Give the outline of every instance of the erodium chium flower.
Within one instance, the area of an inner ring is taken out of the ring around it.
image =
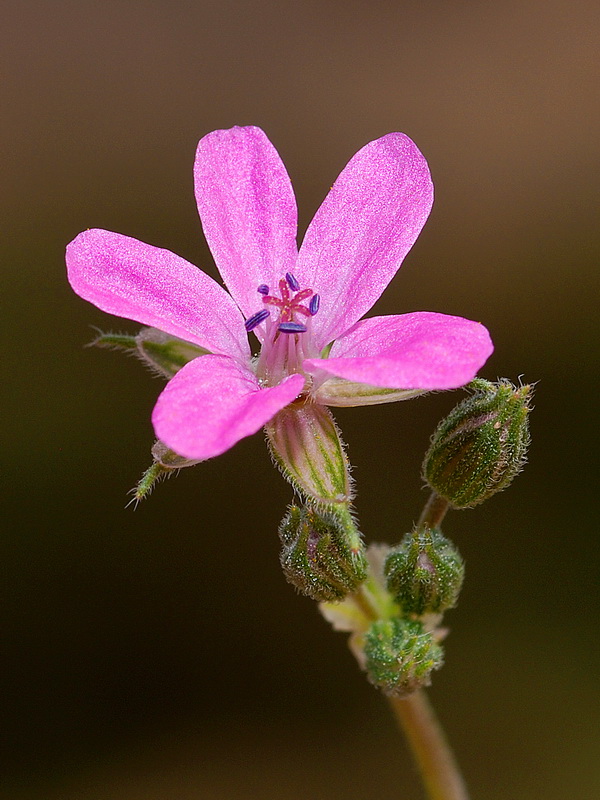
[[[363,319],[394,276],[427,219],[434,195],[427,163],[415,145],[405,134],[391,133],[364,146],[345,167],[310,224],[299,251],[296,244],[297,216],[295,197],[284,164],[263,131],[255,127],[236,127],[207,134],[199,143],[194,168],[195,194],[205,236],[228,292],[204,272],[173,253],[117,233],[96,229],[84,231],[68,246],[66,259],[70,284],[79,295],[105,311],[158,330],[191,345],[177,349],[179,361],[151,416],[158,439],[181,457],[195,462],[217,456],[264,426],[275,458],[298,488],[313,499],[327,503],[346,502],[350,489],[342,446],[327,406],[358,406],[402,400],[430,390],[452,389],[469,383],[493,350],[487,330],[477,322],[429,311]],[[321,474],[313,484],[310,477],[313,457]],[[259,343],[254,353],[247,336],[251,331]]]

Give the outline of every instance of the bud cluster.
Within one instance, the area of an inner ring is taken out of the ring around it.
[[[430,683],[431,673],[443,664],[443,651],[440,641],[446,633],[440,626],[444,612],[456,605],[464,576],[464,563],[457,549],[442,533],[440,526],[448,507],[465,508],[477,505],[509,485],[524,464],[529,440],[528,421],[532,386],[515,387],[506,380],[496,384],[477,379],[469,387],[474,393],[458,405],[437,428],[424,462],[424,476],[433,492],[417,526],[394,548],[378,549],[376,559],[372,547],[368,550],[369,572],[366,581],[357,593],[336,604],[321,603],[322,614],[338,629],[351,632],[350,646],[371,682],[387,694],[402,697]]]
[[[533,388],[528,385],[517,387],[505,380],[495,383],[476,378],[469,386],[471,393],[437,426],[423,464],[423,477],[433,491],[417,525],[394,547],[373,545],[366,551],[351,508],[353,484],[345,448],[334,418],[324,403],[304,394],[275,414],[264,427],[272,457],[302,499],[302,505],[291,505],[279,526],[281,546],[280,560],[286,579],[305,595],[319,602],[321,611],[335,629],[350,632],[349,646],[372,683],[388,695],[403,697],[431,683],[431,673],[442,666],[444,630],[440,628],[443,614],[456,605],[464,576],[464,563],[456,547],[443,535],[440,525],[449,507],[463,509],[476,506],[508,486],[523,467],[529,442],[528,417]],[[209,351],[148,326],[137,335],[100,334],[94,344],[133,352],[156,372],[170,379],[187,363]],[[153,462],[133,491],[136,502],[149,494],[156,482],[198,461],[185,459],[157,440],[152,450]],[[380,402],[416,394],[421,390],[392,390],[339,380],[328,380],[328,405],[352,405],[358,396]],[[279,323],[279,333],[295,336],[304,325],[290,318]],[[262,310],[246,321],[246,330],[255,328],[269,313]],[[268,287],[261,285],[257,290],[278,307],[290,299],[268,296]],[[314,295],[306,314],[314,316],[318,308],[318,295]],[[297,292],[296,279],[288,273],[286,286]]]

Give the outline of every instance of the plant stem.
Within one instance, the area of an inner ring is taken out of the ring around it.
[[[438,527],[441,523],[450,507],[448,501],[441,497],[433,490],[428,500],[419,519],[418,526],[426,525],[430,528]]]
[[[423,690],[418,690],[406,698],[389,697],[390,704],[398,722],[407,739],[420,772],[430,800],[468,800],[468,792],[452,752],[437,718]]]

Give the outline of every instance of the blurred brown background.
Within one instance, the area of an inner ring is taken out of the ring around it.
[[[366,142],[392,130],[408,132],[429,160],[437,191],[433,215],[397,277],[376,308],[378,314],[430,309],[480,319],[490,328],[497,348],[483,376],[539,381],[529,465],[510,490],[474,511],[453,514],[445,527],[467,559],[467,580],[460,607],[451,614],[446,667],[435,676],[432,693],[472,787],[473,797],[488,800],[588,800],[600,794],[598,703],[598,539],[594,487],[597,381],[598,233],[598,8],[595,2],[365,2],[67,0],[29,3],[9,0],[2,5],[2,228],[4,406],[1,667],[5,766],[2,799],[119,800],[274,798],[418,798],[421,790],[383,699],[363,681],[340,635],[330,632],[310,601],[296,595],[279,573],[276,528],[292,492],[271,466],[260,435],[163,485],[135,511],[124,508],[129,490],[149,462],[150,411],[162,384],[120,354],[84,349],[93,327],[134,332],[137,326],[109,318],[72,294],[64,277],[63,248],[82,228],[106,227],[173,250],[216,276],[196,215],[191,172],[196,141],[208,131],[237,124],[260,124],[279,149],[296,187],[303,230],[344,163]],[[338,413],[358,483],[357,509],[366,538],[394,542],[411,526],[426,496],[419,476],[420,461],[435,422],[458,400],[459,393]]]

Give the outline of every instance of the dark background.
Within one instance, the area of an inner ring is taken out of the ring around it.
[[[596,2],[365,2],[106,1],[8,2],[3,3],[1,43],[3,338],[3,490],[1,674],[6,763],[1,798],[67,800],[418,798],[422,792],[385,702],[358,672],[341,634],[332,634],[310,601],[296,595],[280,575],[276,528],[292,493],[270,463],[261,435],[163,485],[136,510],[125,508],[127,492],[149,463],[150,411],[162,385],[134,361],[115,353],[83,348],[94,330],[136,331],[136,325],[107,317],[71,293],[64,275],[63,247],[86,227],[104,227],[171,249],[217,276],[199,226],[192,190],[192,165],[197,139],[213,129],[239,124],[262,125],[279,150],[297,187],[302,231],[345,162],[366,142],[396,129],[411,135],[428,159],[437,191],[431,219],[375,313],[433,310],[479,319],[490,328],[497,348],[482,375],[538,381],[530,463],[508,492],[469,512],[451,514],[446,526],[468,561],[461,606],[448,617],[447,661],[431,691],[476,798],[487,800],[589,800],[600,793],[598,702],[598,536],[594,489],[597,369],[598,14]],[[426,497],[419,475],[421,457],[436,422],[461,397],[459,393],[337,413],[355,470],[361,525],[368,539],[395,542],[410,527]]]

